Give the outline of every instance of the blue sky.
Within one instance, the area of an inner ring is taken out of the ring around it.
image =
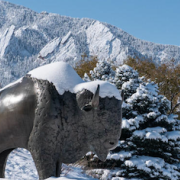
[[[31,9],[37,12],[45,11],[62,15],[73,17],[78,17],[80,18],[85,17],[109,23],[118,27],[122,29],[132,35],[138,38],[156,43],[176,45],[180,46],[180,0],[5,0],[15,4],[22,5]]]

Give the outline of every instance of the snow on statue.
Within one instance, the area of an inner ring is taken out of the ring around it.
[[[40,179],[44,179],[53,176],[58,177],[61,172],[61,167],[62,163],[73,163],[79,159],[89,151],[94,151],[101,160],[105,160],[110,149],[115,148],[120,136],[121,130],[121,110],[122,100],[118,90],[110,83],[102,81],[84,82],[68,64],[62,62],[58,62],[38,68],[28,73],[28,75],[22,78],[15,83],[8,85],[0,91],[0,177],[4,177],[5,166],[8,155],[14,149],[19,147],[28,149],[33,157]]]

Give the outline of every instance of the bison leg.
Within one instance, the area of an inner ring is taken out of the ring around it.
[[[49,122],[43,125],[40,122],[39,127],[39,129],[34,128],[34,130],[33,130],[28,144],[28,148],[33,158],[39,175],[39,180],[43,180],[50,177],[58,177],[60,176],[61,164],[61,159],[60,143],[56,142],[58,138],[58,128],[54,123],[54,127],[53,130],[50,126]],[[51,122],[51,118],[49,118],[50,123]]]
[[[59,160],[56,164],[56,177],[59,177],[61,173],[61,171],[62,163],[59,162]]]
[[[50,124],[48,123],[45,124],[39,123],[39,128],[34,127],[34,128],[31,134],[28,145],[28,150],[30,151],[33,158],[39,175],[39,180],[43,180],[50,177],[58,177],[60,176],[62,160],[60,159],[62,158],[61,153],[61,149],[60,147],[61,143],[59,143],[58,138],[59,140],[59,135],[58,130],[59,132],[58,125],[57,126],[55,122],[57,120],[53,119],[54,123],[51,124],[51,119],[48,115],[45,117],[49,117],[49,120]],[[42,116],[39,117],[42,117],[42,123],[44,119]],[[52,129],[51,125],[52,126],[54,127]]]
[[[58,177],[60,176],[61,168],[61,164],[63,163],[61,163],[57,160],[54,158],[54,154],[49,154],[43,151],[39,152],[41,151],[34,151],[34,149],[31,153],[35,163],[39,176],[39,180],[43,180],[50,177]]]
[[[37,106],[35,112],[35,116],[33,128],[30,137],[29,136],[28,148],[31,153],[35,163],[39,176],[40,179],[44,179],[48,178],[52,176],[57,177],[59,177],[60,173],[61,163],[62,161],[60,160],[61,156],[62,139],[60,134],[61,130],[60,128],[61,126],[61,119],[60,115],[61,105],[59,99],[59,95],[56,89],[53,85],[46,81],[40,81],[42,82],[38,82],[38,88],[40,89],[37,91],[42,93],[38,94],[38,99]]]
[[[7,150],[6,150],[0,153],[0,178],[5,178],[5,170],[6,164],[8,157],[8,156],[11,152],[11,151],[15,149],[9,149]]]

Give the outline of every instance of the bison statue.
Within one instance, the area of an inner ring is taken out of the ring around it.
[[[56,177],[60,176],[62,163],[74,163],[89,151],[94,151],[103,162],[105,160],[109,150],[115,148],[120,137],[121,129],[121,111],[122,99],[118,91],[115,86],[107,82],[102,81],[84,82],[68,64],[61,62],[43,66],[30,72],[24,77],[0,90],[0,178],[5,177],[5,169],[7,158],[11,151],[17,148],[24,148],[30,151],[36,166],[39,175],[39,179],[45,179],[52,176]]]

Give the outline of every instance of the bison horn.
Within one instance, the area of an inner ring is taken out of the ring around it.
[[[87,111],[89,111],[93,109],[91,108],[97,109],[97,108],[99,104],[99,92],[100,86],[98,85],[96,90],[90,103],[86,104],[83,108],[82,106],[82,110]]]
[[[97,88],[94,95],[93,96],[91,103],[92,106],[96,109],[98,107],[99,103],[99,97],[100,85],[98,84]]]

